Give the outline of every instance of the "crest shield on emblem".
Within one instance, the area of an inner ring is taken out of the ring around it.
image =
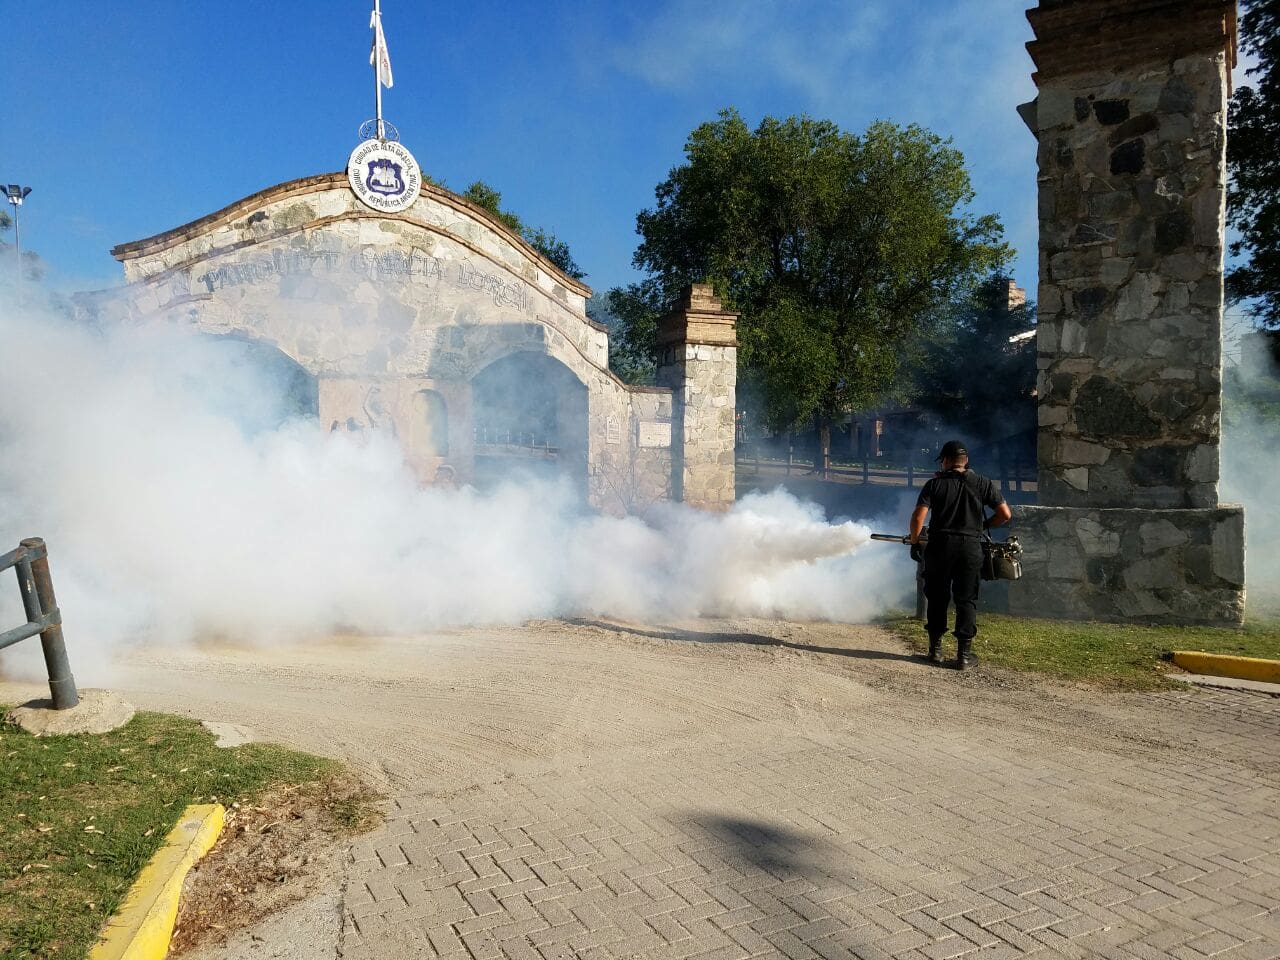
[[[402,166],[386,158],[380,158],[369,162],[366,184],[370,191],[385,196],[398,196],[404,192],[406,188],[402,175]]]

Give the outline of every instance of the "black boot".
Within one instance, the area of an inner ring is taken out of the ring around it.
[[[920,655],[928,662],[932,664],[939,664],[943,663],[941,651],[941,635],[936,636],[929,634],[929,642],[928,653]]]
[[[941,650],[941,637],[930,637],[929,651],[927,657],[928,662],[935,665],[942,665],[943,661]]]
[[[978,658],[972,652],[972,638],[958,639],[958,647],[956,669],[963,671],[977,666],[979,662]]]

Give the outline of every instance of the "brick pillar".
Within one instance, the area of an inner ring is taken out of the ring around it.
[[[723,310],[710,285],[696,284],[686,290],[672,311],[660,321],[658,330],[659,360],[658,383],[673,389],[672,428],[672,498],[705,509],[727,510],[735,501],[735,433],[737,350],[736,329],[737,314]]]
[[[1043,0],[1027,13],[1037,38],[1027,46],[1037,67],[1038,98],[1020,110],[1039,141],[1040,284],[1038,301],[1039,431],[1039,507],[1020,511],[1033,541],[1019,603],[1059,615],[1194,622],[1237,622],[1243,616],[1243,513],[1218,506],[1226,111],[1235,45],[1235,0]]]

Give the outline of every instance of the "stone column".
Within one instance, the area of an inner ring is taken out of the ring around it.
[[[737,362],[736,313],[725,311],[709,285],[695,284],[686,290],[673,310],[660,321],[658,332],[659,358],[658,383],[673,389],[671,450],[672,454],[672,498],[703,509],[728,510],[735,501],[735,431]]]
[[[1062,616],[1189,622],[1239,622],[1243,615],[1243,511],[1218,505],[1226,111],[1235,45],[1235,0],[1043,0],[1027,13],[1037,38],[1030,44],[1039,96],[1020,110],[1038,139],[1040,243],[1039,330],[1039,506],[1018,511],[1028,553],[1025,581],[1010,594],[1013,608]]]

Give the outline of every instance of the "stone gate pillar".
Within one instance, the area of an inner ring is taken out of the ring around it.
[[[672,498],[703,509],[728,510],[735,501],[735,432],[737,360],[736,313],[725,311],[710,285],[694,284],[686,290],[672,311],[660,321],[658,332],[659,357],[658,384],[673,389],[672,430]]]
[[[1037,66],[1038,99],[1020,109],[1038,139],[1040,244],[1039,329],[1039,507],[1019,509],[1017,520],[1028,553],[1025,579],[1010,592],[1015,611],[1068,617],[1216,623],[1241,622],[1244,603],[1243,510],[1218,504],[1226,111],[1235,46],[1235,0],[1043,0],[1027,13],[1037,38],[1027,46]]]

